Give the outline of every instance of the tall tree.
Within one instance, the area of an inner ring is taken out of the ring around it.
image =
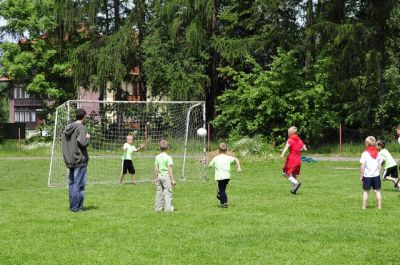
[[[116,90],[116,99],[122,99],[121,81],[131,82],[135,78],[130,74],[133,68],[141,65],[143,60],[140,53],[143,35],[145,34],[145,25],[146,3],[144,0],[103,0],[87,1],[57,0],[56,3],[60,21],[72,38],[77,31],[84,32],[84,42],[74,50],[70,57],[74,76],[75,84],[89,89],[98,90],[102,93],[107,89],[111,89]],[[138,79],[140,89],[139,93],[144,100],[146,96],[146,88],[143,84],[143,78],[140,71]],[[110,81],[111,87],[106,87]]]
[[[210,28],[214,10],[214,1],[185,1],[181,0],[165,1],[159,0],[153,2],[152,11],[153,16],[150,21],[150,32],[148,36],[145,40],[144,48],[146,57],[144,66],[146,73],[148,87],[153,96],[167,96],[171,99],[180,100],[195,100],[204,99],[205,92],[210,88],[210,77],[207,72],[210,67],[210,38],[211,37]]]
[[[2,53],[0,60],[0,76],[8,76],[11,80],[8,85],[24,85],[28,93],[42,100],[43,104],[44,112],[48,111],[46,107],[51,107],[46,104],[47,100],[57,103],[65,101],[75,94],[70,73],[70,67],[67,61],[67,55],[70,49],[70,45],[63,46],[64,37],[56,19],[54,1],[50,0],[34,0],[30,1],[22,0],[5,0],[0,2],[0,16],[6,20],[6,24],[2,27],[2,31],[19,39],[19,43],[5,42],[0,44],[0,49]],[[46,113],[41,113],[42,118],[46,118]]]

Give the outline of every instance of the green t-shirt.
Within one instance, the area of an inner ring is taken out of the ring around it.
[[[212,159],[209,165],[209,167],[214,167],[215,169],[215,180],[231,179],[230,178],[230,167],[231,163],[235,161],[235,157],[229,156],[225,154],[219,154]]]
[[[171,156],[164,152],[163,152],[156,156],[155,161],[155,165],[159,166],[158,167],[158,175],[163,176],[169,176],[168,167],[168,166],[173,165],[173,161]]]
[[[132,153],[138,151],[135,146],[128,144],[130,143],[125,143],[123,146],[123,150],[125,151],[123,157],[122,155],[122,160],[132,160]]]
[[[381,157],[384,162],[384,169],[388,169],[389,168],[397,165],[396,161],[394,159],[390,153],[387,149],[383,149],[379,152]]]

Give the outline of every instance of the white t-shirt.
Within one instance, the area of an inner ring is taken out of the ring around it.
[[[365,165],[364,177],[369,178],[380,176],[380,166],[383,161],[379,153],[378,154],[376,159],[372,158],[370,154],[366,151],[364,151],[360,159],[360,163]]]
[[[122,160],[132,160],[132,154],[133,152],[137,152],[139,150],[133,145],[128,144],[130,143],[125,143],[123,146],[123,150],[125,151],[123,157],[122,155]]]
[[[229,156],[225,154],[219,154],[212,159],[209,165],[209,167],[214,167],[215,169],[215,180],[231,179],[230,178],[230,167],[231,163],[235,161],[235,157]]]

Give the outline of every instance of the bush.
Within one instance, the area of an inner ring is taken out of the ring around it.
[[[260,135],[257,135],[251,138],[247,136],[243,137],[238,140],[233,140],[231,145],[236,154],[240,157],[246,157],[252,160],[267,160],[274,159],[278,158],[279,153],[273,145],[269,143]]]

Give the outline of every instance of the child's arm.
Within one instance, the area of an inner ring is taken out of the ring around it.
[[[154,168],[154,172],[155,182],[157,180],[158,176],[158,172],[159,168],[158,170],[158,165],[159,164],[155,163]]]
[[[175,186],[176,184],[176,182],[173,176],[173,170],[172,165],[168,165],[168,171],[171,181],[172,186]]]
[[[360,172],[360,181],[362,181],[365,169],[365,164],[363,163],[361,163]]]
[[[140,147],[136,149],[135,147],[134,152],[137,152],[144,149],[145,145],[142,143],[138,146]]]
[[[234,157],[237,167],[237,172],[241,172],[242,171],[239,159],[235,157],[235,159]]]
[[[306,151],[308,151],[306,144],[305,146],[304,144],[301,150]]]
[[[286,152],[289,148],[290,147],[288,143],[287,143],[284,148],[280,156],[282,159],[284,157]]]
[[[126,151],[128,147],[129,146],[125,143],[121,149],[125,151]]]

